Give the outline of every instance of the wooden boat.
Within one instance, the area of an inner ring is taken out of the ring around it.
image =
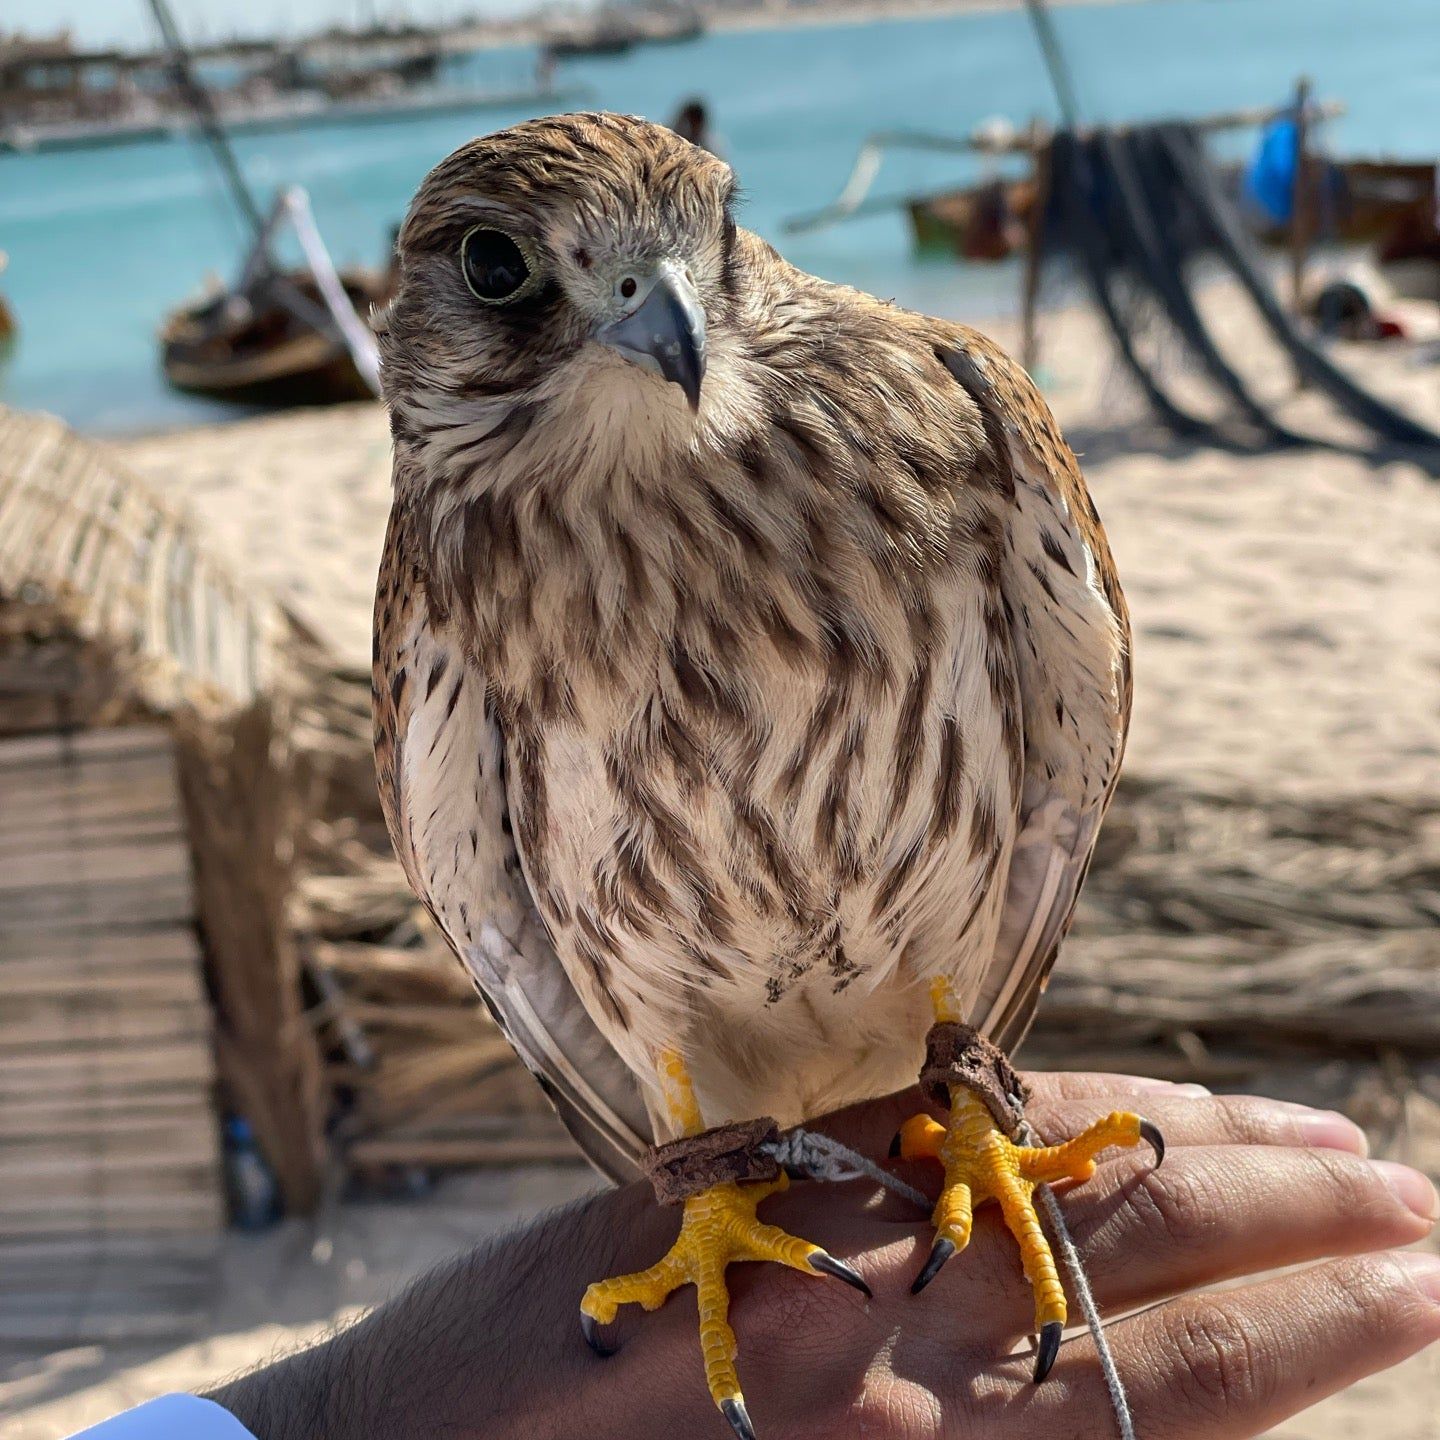
[[[906,205],[917,250],[923,253],[954,255],[968,261],[989,262],[1004,259],[1025,249],[1039,188],[1034,178],[1014,180],[997,177],[977,186],[911,199]]]
[[[614,56],[626,53],[641,42],[637,31],[617,26],[597,27],[583,31],[574,31],[558,35],[547,41],[545,48],[546,54],[556,60],[577,58]]]
[[[270,406],[294,406],[370,398],[374,391],[357,368],[349,349],[328,319],[323,297],[310,269],[268,273],[246,289],[225,290],[174,311],[161,329],[162,367],[168,383],[178,390],[225,401]],[[354,267],[337,272],[342,286],[357,314],[363,316],[390,298],[392,274]]]
[[[1437,162],[1407,161],[1384,158],[1328,159],[1319,155],[1312,160],[1313,174],[1311,179],[1314,228],[1319,239],[1346,245],[1376,245],[1382,259],[1407,257],[1412,247],[1423,249],[1436,238]],[[1289,243],[1289,225],[1256,224],[1256,233],[1264,243],[1280,245]],[[1238,168],[1231,168],[1226,175],[1238,192]]]
[[[677,16],[671,21],[654,24],[642,30],[640,38],[642,43],[661,45],[685,43],[702,37],[707,32],[704,22],[698,13]]]
[[[572,25],[553,34],[546,43],[545,52],[554,59],[620,55],[640,45],[652,44],[661,45],[681,43],[698,38],[705,33],[704,23],[698,12],[679,10],[628,15],[608,11],[589,25]]]
[[[296,186],[280,190],[268,215],[263,213],[240,167],[210,93],[199,81],[166,0],[149,0],[183,92],[226,180],[232,200],[254,236],[235,284],[171,312],[160,329],[161,363],[168,383],[180,390],[230,401],[284,406],[363,398],[379,394],[379,361],[368,318],[374,308],[388,301],[395,283],[393,253],[383,274],[355,267],[337,271],[321,238],[306,193]],[[309,266],[283,270],[274,256],[273,239],[282,225],[291,226]]]
[[[1312,160],[1313,234],[1319,241],[1353,246],[1374,245],[1378,262],[1387,265],[1410,261],[1440,260],[1440,232],[1437,228],[1437,167],[1436,163],[1364,158],[1332,159],[1317,156]],[[999,261],[1024,250],[1039,187],[1034,177],[1018,179],[995,178],[978,185],[910,199],[906,203],[916,249],[921,252],[954,255],[969,261]],[[1291,244],[1290,224],[1273,222],[1242,202],[1239,209],[1263,245],[1283,249]],[[1231,164],[1221,172],[1227,188],[1241,201],[1243,166]]]

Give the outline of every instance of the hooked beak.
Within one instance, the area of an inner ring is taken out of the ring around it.
[[[704,310],[694,287],[681,268],[670,260],[659,265],[650,281],[645,282],[632,309],[620,319],[599,330],[595,338],[629,360],[680,386],[693,412],[698,411],[706,354],[706,324]]]

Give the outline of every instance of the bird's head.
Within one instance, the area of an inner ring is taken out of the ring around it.
[[[707,390],[706,375],[733,309],[734,181],[729,166],[663,127],[632,117],[596,113],[546,117],[473,141],[446,158],[422,183],[398,237],[401,283],[381,331],[386,393],[399,425],[512,438],[542,411],[553,429],[568,416],[576,436],[603,426],[693,428]]]

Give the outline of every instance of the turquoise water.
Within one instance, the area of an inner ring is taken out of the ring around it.
[[[887,126],[962,132],[990,116],[1054,115],[1048,86],[1024,17],[1014,12],[712,35],[693,43],[566,65],[560,77],[589,87],[589,104],[667,118],[687,93],[706,95],[747,196],[743,219],[805,268],[941,314],[989,314],[1009,304],[1017,283],[1010,267],[977,269],[912,258],[902,215],[885,214],[802,238],[781,235],[782,218],[833,200],[867,131]],[[159,142],[116,149],[0,157],[0,247],[11,255],[2,283],[23,326],[20,344],[0,379],[0,400],[50,410],[87,429],[118,432],[184,424],[230,412],[168,392],[158,373],[154,333],[164,313],[214,272],[233,273],[245,238],[205,154],[188,142]],[[1153,0],[1147,4],[1065,8],[1056,13],[1088,117],[1112,119],[1199,112],[1284,99],[1301,71],[1313,75],[1319,94],[1344,99],[1350,112],[1330,130],[1336,147],[1422,156],[1440,153],[1440,0]],[[476,115],[240,138],[235,145],[251,181],[264,195],[291,181],[308,187],[326,241],[339,261],[375,261],[424,171],[469,136],[524,117],[487,110]],[[977,164],[964,158],[895,154],[887,161],[875,194],[936,188],[977,174]],[[450,77],[499,86],[528,74],[534,54],[517,50],[473,56]]]

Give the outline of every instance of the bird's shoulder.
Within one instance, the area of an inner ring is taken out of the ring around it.
[[[1042,476],[1058,492],[1081,530],[1103,548],[1104,534],[1076,455],[1065,440],[1051,408],[1028,372],[993,339],[970,326],[920,316],[925,343],[935,346],[951,374],[979,408],[997,421],[1012,453],[1023,468]]]
[[[998,342],[972,326],[919,313],[857,290],[804,276],[801,288],[818,323],[812,356],[818,384],[838,363],[846,378],[845,397],[871,434],[905,435],[908,458],[932,456],[930,480],[958,475],[966,484],[981,478],[1001,497],[1002,509],[1014,506],[1017,485],[1043,489],[1072,526],[1092,558],[1109,605],[1124,620],[1125,604],[1105,530],[1076,455],[1065,440],[1053,411],[1030,375]],[[915,446],[909,437],[921,437],[926,443]]]
[[[1004,451],[994,457],[1006,470],[1015,464],[1047,476],[1079,514],[1092,513],[1080,468],[1043,396],[1023,368],[994,340],[970,326],[929,316],[854,288],[824,280],[793,267],[763,241],[751,236],[745,262],[753,283],[748,328],[756,355],[777,373],[780,393],[799,405],[816,404],[823,412],[842,408],[857,419],[852,430],[884,437],[900,430],[927,442],[948,469],[957,450]]]
[[[1113,620],[1124,712],[1129,710],[1128,611],[1106,532],[1078,461],[1045,398],[1026,370],[993,339],[971,326],[922,314],[861,292],[794,271],[777,273],[774,283],[794,290],[806,333],[802,371],[808,380],[809,408],[825,416],[856,452],[875,456],[874,468],[931,492],[946,490],[958,501],[956,512],[963,520],[975,501],[997,519],[1017,560],[1045,562],[1030,552],[1046,543],[1045,527],[1034,524],[1036,515],[1049,515],[1077,541],[1082,572],[1091,578]]]
[[[1002,449],[996,459],[1046,477],[1088,530],[1099,529],[1081,470],[1042,394],[1022,366],[988,335],[967,325],[926,315],[857,289],[820,279],[790,265],[764,242],[753,237],[747,265],[755,280],[751,324],[762,359],[783,374],[788,394],[842,402],[871,435],[900,430],[928,440],[948,464],[956,451]]]

